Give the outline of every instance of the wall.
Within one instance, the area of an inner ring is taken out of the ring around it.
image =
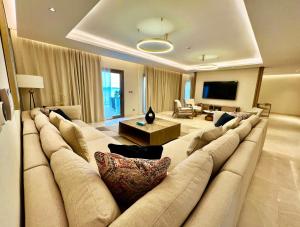
[[[254,68],[250,69],[245,69],[225,70],[221,71],[201,72],[197,73],[196,85],[195,92],[195,96],[196,102],[201,103],[214,104],[219,105],[236,106],[241,108],[241,110],[248,110],[252,108],[253,100],[255,92],[258,74],[258,68]],[[239,81],[236,100],[231,101],[231,100],[204,99],[202,99],[203,83],[206,81]]]
[[[124,71],[124,111],[125,116],[140,114],[142,113],[142,83],[144,67],[138,64],[120,60],[101,56],[101,64],[103,68],[106,68],[122,70]]]
[[[277,113],[291,115],[300,115],[300,74],[291,74],[289,75],[264,75],[262,82],[262,85],[259,98],[259,103],[272,103],[271,113]]]
[[[0,127],[0,191],[1,189],[0,198],[0,220],[1,226],[20,226],[20,154],[21,150],[20,137],[20,112],[18,109],[14,114],[12,121],[8,121],[4,126]],[[9,88],[9,83],[8,81],[6,68],[4,63],[4,57],[1,42],[0,44],[0,89],[5,88]]]

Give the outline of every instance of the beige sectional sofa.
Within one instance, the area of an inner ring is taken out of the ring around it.
[[[94,158],[87,162],[72,151],[69,144],[49,139],[51,146],[57,149],[50,158],[45,155],[41,141],[46,141],[39,132],[45,127],[52,127],[54,125],[41,124],[34,121],[36,116],[41,113],[36,109],[29,112],[22,112],[23,132],[24,167],[25,227],[47,226],[170,226],[201,226],[205,227],[228,226],[236,226],[246,193],[258,160],[260,156],[265,138],[267,126],[267,119],[246,120],[236,128],[228,131],[222,136],[187,157],[186,151],[196,132],[185,136],[164,145],[163,156],[168,156],[172,160],[168,175],[160,184],[141,198],[125,211],[121,213],[109,191],[99,176]],[[91,158],[96,151],[109,152],[107,144],[119,142],[84,123],[81,119],[80,106],[72,107],[59,107],[71,117],[73,122],[80,127],[86,141]],[[101,193],[93,199],[87,196],[90,188],[97,188]],[[68,175],[72,168],[75,173]],[[78,192],[71,186],[76,185]],[[64,162],[68,164],[64,170]],[[80,182],[85,178],[87,182]]]

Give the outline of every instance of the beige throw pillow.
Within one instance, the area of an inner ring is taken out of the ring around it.
[[[252,129],[260,120],[260,119],[258,115],[253,115],[246,120],[246,121],[250,122],[251,126],[252,124]]]
[[[95,227],[101,227],[108,226],[121,214],[117,204],[112,195],[96,170],[92,166],[77,155],[70,151],[62,149],[51,156],[51,168],[62,195],[68,220],[69,226],[86,227],[84,226]]]
[[[65,120],[62,116],[52,111],[51,113],[50,111],[49,117],[50,123],[51,123],[58,129],[59,129],[59,125],[61,120]]]
[[[200,132],[194,137],[189,146],[187,151],[187,155],[190,155],[197,150],[200,149],[212,141],[218,138],[223,135],[223,132],[222,127],[215,127],[215,128],[204,130]]]
[[[64,139],[72,148],[74,152],[83,158],[87,161],[89,161],[90,160],[88,151],[88,147],[85,139],[79,127],[73,123],[67,120],[61,120],[59,126],[59,130],[62,135]]]
[[[238,126],[242,119],[238,117],[237,117],[233,119],[228,122],[222,126],[223,130],[223,133],[227,132],[228,130],[236,128]]]
[[[35,108],[31,110],[30,113],[31,118],[34,120],[37,115],[41,113],[40,108]]]

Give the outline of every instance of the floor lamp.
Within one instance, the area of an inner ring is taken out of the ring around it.
[[[33,108],[35,108],[34,91],[34,89],[37,89],[44,88],[43,76],[29,75],[17,74],[17,83],[19,88],[29,88],[30,110],[31,108],[32,110],[32,105],[33,103]]]

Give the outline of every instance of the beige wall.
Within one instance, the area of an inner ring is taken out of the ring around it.
[[[258,68],[253,68],[251,69],[240,69],[219,71],[203,72],[198,73],[196,82],[195,95],[196,102],[212,104],[220,105],[237,106],[241,108],[241,110],[248,110],[252,108],[253,100],[255,92],[258,74]],[[231,100],[204,99],[202,99],[203,83],[206,81],[239,81],[236,100],[231,101]]]
[[[120,60],[101,56],[101,64],[103,68],[106,68],[122,70],[124,71],[124,111],[126,116],[134,115],[142,113],[142,86],[143,72],[144,70],[143,65],[138,64]]]
[[[272,107],[271,112],[276,113],[292,115],[300,115],[300,75],[297,76],[293,75],[265,75],[263,78],[262,85],[259,98],[259,103],[271,103]]]
[[[0,192],[0,226],[20,226],[20,155],[21,151],[20,136],[20,110],[15,111],[12,121],[8,121],[4,126],[0,127]],[[2,49],[0,49],[0,89],[5,88],[9,88],[8,80],[6,74],[6,69],[4,64],[2,64],[3,60]]]

